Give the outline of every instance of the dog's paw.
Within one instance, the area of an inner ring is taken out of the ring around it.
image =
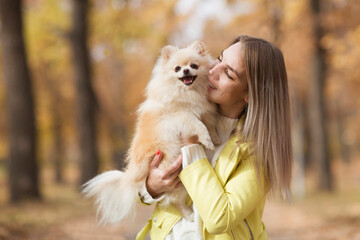
[[[215,147],[210,137],[201,137],[199,140],[200,143],[204,145],[207,149],[214,150],[215,148]]]
[[[184,215],[184,219],[185,217],[188,221],[193,222],[194,222],[194,214],[192,211],[191,214],[187,215]]]
[[[191,222],[195,221],[194,220],[194,212],[187,207],[182,208],[180,209],[184,218]]]
[[[218,134],[215,134],[211,136],[212,141],[215,146],[217,146],[221,144],[221,140],[220,139],[217,135]]]

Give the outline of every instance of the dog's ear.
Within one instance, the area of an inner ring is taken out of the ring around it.
[[[174,46],[169,45],[164,47],[163,47],[161,51],[161,55],[164,61],[168,61],[173,53],[177,51],[178,49],[178,48]]]
[[[207,51],[205,44],[201,41],[195,41],[189,46],[191,47],[199,53],[197,54],[204,55],[205,55]]]

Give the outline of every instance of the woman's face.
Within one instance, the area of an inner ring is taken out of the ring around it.
[[[208,97],[210,101],[219,104],[220,108],[220,113],[228,117],[234,118],[238,118],[246,105],[248,98],[247,84],[245,75],[245,71],[243,61],[243,47],[240,42],[232,45],[223,51],[218,59],[218,62],[210,69],[208,78],[209,82],[208,91]]]

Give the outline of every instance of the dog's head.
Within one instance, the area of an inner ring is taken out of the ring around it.
[[[153,76],[147,87],[146,95],[149,97],[160,98],[164,101],[171,101],[175,99],[178,101],[195,101],[196,95],[207,96],[207,91],[208,81],[207,76],[213,60],[208,53],[204,43],[200,41],[196,41],[185,48],[180,48],[173,46],[166,46],[162,49],[161,54],[157,62],[153,71]]]
[[[209,64],[209,57],[207,53],[207,50],[203,42],[199,41],[195,41],[190,45],[186,48],[180,49],[176,47],[172,46],[167,46],[162,49],[161,55],[164,74],[165,74],[172,80],[178,80],[186,86],[190,86],[194,83],[197,78],[204,78],[204,76],[207,76],[210,65]],[[199,80],[202,81],[203,79]]]

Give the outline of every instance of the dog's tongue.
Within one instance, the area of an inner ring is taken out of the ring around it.
[[[192,82],[192,77],[187,77],[184,79],[184,83],[187,84]]]

